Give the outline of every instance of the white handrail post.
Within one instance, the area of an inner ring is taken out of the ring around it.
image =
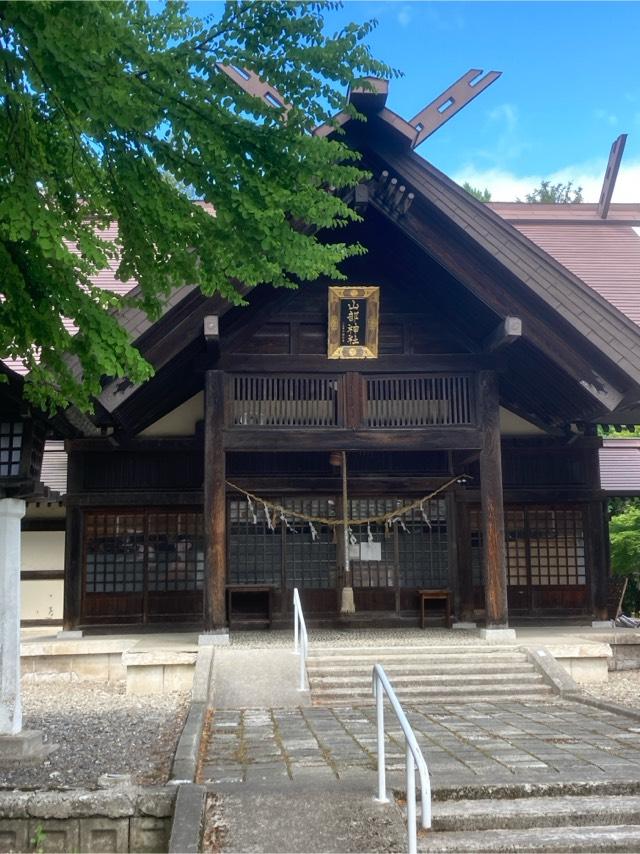
[[[384,738],[384,694],[377,673],[374,676],[374,688],[376,703],[377,737],[378,784],[378,796],[376,800],[381,803],[389,803],[386,792],[386,768]]]
[[[294,588],[293,598],[294,610],[294,654],[297,654],[299,650],[299,643],[298,639],[299,633],[299,618],[298,597],[298,593],[297,588]]]
[[[406,790],[407,812],[408,848],[409,854],[416,854],[417,850],[416,798],[415,797],[415,766],[414,759],[410,744],[407,739],[406,746]]]
[[[300,679],[299,690],[304,692],[305,688],[305,668],[306,646],[305,642],[304,633],[302,633],[300,652],[299,664],[300,670]]]

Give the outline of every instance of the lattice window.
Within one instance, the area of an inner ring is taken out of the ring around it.
[[[11,477],[20,475],[20,466],[23,443],[23,422],[16,422],[7,421],[0,423],[0,477]]]
[[[288,518],[290,528],[283,529],[287,588],[334,588],[336,584],[336,565],[337,557],[336,538],[340,529],[318,524],[314,525],[317,536],[314,541],[308,522]],[[322,498],[314,499],[290,498],[282,501],[284,507],[307,515],[334,518],[336,514],[335,500]]]
[[[579,509],[554,509],[536,508],[529,511],[529,528],[531,559],[531,584],[548,585],[586,585],[586,572],[583,521],[583,512]]]
[[[510,586],[532,586],[570,585],[581,586],[586,584],[586,564],[582,508],[576,507],[522,506],[505,508],[505,539],[508,579]],[[482,550],[481,515],[479,509],[472,509],[470,514],[471,554],[473,581],[475,585],[481,585],[483,561]]]
[[[415,509],[403,516],[409,534],[400,528],[397,529],[400,576],[400,587],[413,587],[421,589],[436,588],[446,588],[449,583],[448,565],[449,565],[446,503],[445,499],[435,499],[425,503],[425,514],[429,522],[425,522],[419,510]]]
[[[228,508],[228,572],[230,583],[237,584],[271,584],[279,588],[281,584],[283,554],[282,533],[279,525],[274,525],[274,530],[270,530],[262,507],[254,507],[257,519],[255,524],[246,499],[231,499]]]
[[[152,592],[191,591],[202,589],[204,573],[204,542],[202,513],[192,512],[157,511],[88,511],[85,516],[85,556],[86,572],[85,589],[87,593],[118,594],[141,594],[146,589]]]
[[[146,554],[145,543],[145,520],[143,512],[121,513],[99,513],[89,512],[85,518],[86,568],[86,593],[142,593],[144,589],[144,579]]]
[[[512,586],[526,586],[528,582],[525,512],[521,509],[506,509],[505,514],[505,538],[508,584]]]
[[[204,577],[204,538],[202,513],[165,513],[149,513],[148,518],[148,534],[147,547],[148,569],[148,589],[154,592],[196,590],[202,589]]]
[[[381,523],[372,523],[370,527],[376,551],[376,559],[361,559],[362,554],[367,555],[368,543],[367,526],[353,526],[352,531],[358,545],[350,547],[352,586],[360,588],[395,588],[395,547],[394,532]],[[402,502],[397,499],[369,498],[361,498],[349,500],[349,519],[362,519],[387,513],[402,506]],[[338,530],[342,535],[342,527]]]

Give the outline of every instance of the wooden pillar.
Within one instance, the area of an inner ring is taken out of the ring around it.
[[[478,377],[478,403],[480,424],[483,432],[483,447],[480,454],[480,476],[481,508],[485,578],[486,628],[503,628],[508,626],[507,582],[502,478],[498,388],[496,374],[492,371],[480,371]]]
[[[65,527],[65,547],[63,617],[63,628],[68,631],[80,625],[82,602],[83,576],[86,572],[83,545],[83,515],[81,509],[69,500],[67,504]],[[81,452],[68,449],[67,482],[67,493],[70,498],[83,490],[84,459]]]
[[[221,629],[226,625],[225,593],[227,573],[226,514],[226,464],[223,432],[225,423],[224,401],[224,372],[216,370],[206,371],[205,390],[205,444],[204,467],[204,508],[206,543],[206,564],[204,594],[204,614],[205,630]]]

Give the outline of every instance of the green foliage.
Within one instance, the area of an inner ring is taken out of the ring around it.
[[[45,832],[42,824],[38,824],[35,829],[33,835],[30,840],[30,844],[35,852],[38,854],[43,854],[44,850],[44,845],[48,834]]]
[[[562,204],[579,203],[583,202],[582,186],[573,190],[573,182],[552,184],[547,180],[542,180],[541,185],[525,196],[525,202],[530,203],[553,204]]]
[[[613,573],[617,575],[625,575],[629,577],[629,581],[624,601],[625,610],[637,611],[640,605],[640,500],[636,499],[624,500],[618,499],[618,503],[610,508],[613,514],[609,525],[611,549],[611,562]]]
[[[180,284],[197,282],[205,294],[219,293],[236,305],[243,301],[236,284],[289,286],[324,275],[340,279],[339,263],[362,247],[317,241],[316,230],[341,227],[358,217],[328,186],[338,190],[356,185],[363,177],[355,155],[341,142],[311,135],[312,128],[343,107],[345,88],[364,75],[389,76],[396,72],[373,59],[364,41],[376,23],[350,24],[333,36],[324,35],[324,12],[337,4],[328,2],[228,2],[218,19],[189,16],[185,2],[169,2],[157,11],[144,2],[13,2],[0,4],[0,54],[4,70],[0,83],[0,357],[23,358],[30,371],[27,394],[34,403],[51,408],[72,402],[88,410],[104,375],[142,381],[152,373],[109,311],[122,303],[93,285],[92,277],[112,260],[122,281],[135,277],[140,288],[125,301],[157,317],[164,296]],[[292,107],[288,112],[248,95],[218,69],[218,63],[249,69],[271,84]],[[120,229],[116,247],[102,239],[100,230],[116,221]],[[81,331],[72,337],[62,320],[70,319]],[[216,209],[191,202],[191,195]]]
[[[468,182],[464,182],[462,186],[464,190],[473,196],[480,201],[484,203],[491,201],[491,192],[485,187],[482,191],[478,188],[474,187]]]
[[[611,438],[640,438],[640,426],[636,425],[598,425],[598,435],[603,436],[611,436]]]

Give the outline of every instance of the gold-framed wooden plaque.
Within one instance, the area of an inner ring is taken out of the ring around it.
[[[330,286],[328,308],[328,359],[365,359],[378,357],[378,347],[380,288],[376,286],[360,286],[354,287]]]

